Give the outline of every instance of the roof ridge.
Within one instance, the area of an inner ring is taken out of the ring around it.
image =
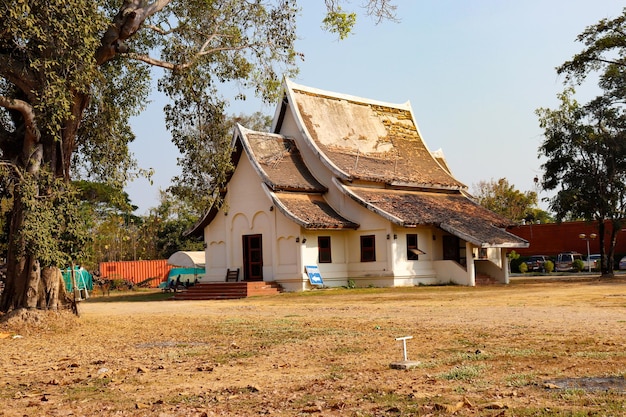
[[[340,99],[357,103],[367,104],[400,109],[405,110],[412,110],[410,100],[408,100],[403,103],[394,103],[358,96],[321,89],[298,84],[286,78],[285,81],[288,89],[302,91],[307,93],[331,98]]]

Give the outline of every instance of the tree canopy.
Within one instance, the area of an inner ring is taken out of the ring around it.
[[[613,275],[613,256],[617,234],[626,215],[626,115],[624,105],[626,89],[626,8],[623,14],[613,20],[605,19],[587,28],[576,38],[585,45],[583,50],[556,70],[566,76],[566,89],[559,95],[560,105],[558,109],[537,109],[540,125],[544,130],[545,139],[538,152],[548,159],[543,165],[544,173],[542,185],[545,190],[559,190],[551,201],[551,207],[558,219],[577,217],[598,222],[601,253],[605,254],[605,219],[613,223],[612,232],[609,238],[609,252],[608,263],[603,260],[602,275]],[[597,73],[600,95],[585,104],[580,104],[575,98],[575,86],[585,81],[590,73]]]
[[[504,178],[500,178],[499,180],[481,181],[473,187],[473,196],[480,205],[515,222],[519,222],[522,220],[534,220],[537,215],[537,193],[533,191],[522,192],[518,190]]]
[[[70,180],[81,179],[106,183],[119,190],[138,170],[127,145],[135,138],[128,119],[141,112],[149,97],[153,77],[158,77],[157,88],[171,100],[165,111],[166,124],[174,142],[185,151],[204,140],[199,135],[221,138],[223,133],[216,123],[223,116],[224,100],[217,90],[223,82],[236,82],[268,101],[275,97],[283,76],[295,74],[300,54],[295,48],[298,2],[294,0],[148,0],[107,1],[103,0],[35,0],[31,1],[5,1],[0,3],[0,171],[3,190],[10,192],[13,205],[8,222],[7,284],[0,300],[0,311],[23,307],[46,306],[46,284],[41,281],[41,268],[64,266],[69,258],[77,259],[84,244],[78,215],[71,208],[80,206]],[[355,14],[340,8],[347,3],[341,0],[325,0],[329,15],[323,23],[341,38],[351,32]],[[387,0],[365,1],[365,12],[377,18],[392,18],[396,8]],[[213,180],[219,184],[221,169]]]

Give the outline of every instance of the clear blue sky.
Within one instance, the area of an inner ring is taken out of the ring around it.
[[[354,34],[342,42],[320,28],[325,6],[323,0],[306,0],[299,21],[298,49],[306,55],[295,82],[317,88],[394,103],[411,102],[415,118],[427,145],[432,150],[442,149],[455,176],[471,189],[478,181],[505,178],[520,191],[536,190],[533,177],[542,175],[537,151],[543,139],[535,111],[539,107],[555,108],[558,104],[556,94],[563,90],[563,79],[556,74],[555,68],[581,50],[583,46],[575,41],[577,34],[601,19],[617,17],[625,6],[616,0],[471,0],[397,0],[399,23],[386,22],[377,26],[365,16],[360,16]],[[176,162],[178,151],[170,141],[162,117],[163,99],[155,94],[153,101],[141,116],[132,121],[138,139],[130,146],[142,168],[154,168],[153,186],[145,180],[137,180],[127,187],[132,203],[138,206],[137,214],[145,214],[150,208],[158,205],[158,189],[168,188],[171,178],[179,172]],[[259,100],[250,99],[244,102],[231,102],[230,114],[249,114],[260,111],[273,116],[274,106],[263,106]],[[230,87],[223,90],[227,97],[234,97],[237,92]],[[361,2],[351,1],[354,8]],[[586,93],[596,94],[592,87]],[[540,198],[548,195],[540,191]]]

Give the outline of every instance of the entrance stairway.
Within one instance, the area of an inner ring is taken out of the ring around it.
[[[174,300],[214,300],[237,299],[255,296],[268,295],[275,295],[280,293],[280,288],[276,283],[260,282],[222,282],[198,283],[184,291],[178,292],[173,297]]]
[[[486,274],[477,273],[475,277],[475,285],[478,286],[493,285],[497,285],[501,284],[499,281],[492,277]]]

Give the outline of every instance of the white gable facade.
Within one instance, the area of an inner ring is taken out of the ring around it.
[[[451,283],[474,286],[481,277],[508,284],[507,249],[529,246],[527,242],[504,231],[507,221],[475,204],[466,195],[466,187],[452,176],[440,153],[432,154],[424,143],[408,103],[396,105],[314,89],[285,81],[283,101],[277,107],[271,133],[257,132],[238,126],[233,137],[233,162],[236,167],[229,181],[222,206],[213,208],[197,226],[196,230],[204,235],[206,261],[204,282],[224,282],[227,269],[240,268],[240,280],[274,282],[287,291],[301,291],[313,287],[306,272],[306,266],[317,266],[325,286],[385,287]]]

